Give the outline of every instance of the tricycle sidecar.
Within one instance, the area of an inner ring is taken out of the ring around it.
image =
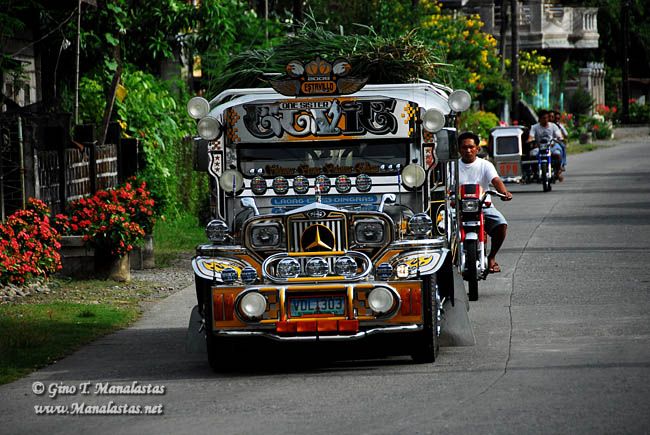
[[[501,178],[505,182],[514,182],[518,183],[522,181],[523,174],[522,165],[522,157],[525,156],[522,138],[524,131],[523,127],[517,126],[511,126],[507,127],[496,127],[491,130],[488,142],[488,147],[490,151],[490,155]]]

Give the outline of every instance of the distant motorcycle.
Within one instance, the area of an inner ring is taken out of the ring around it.
[[[480,184],[465,184],[460,186],[460,217],[459,221],[460,237],[460,268],[464,280],[468,282],[468,297],[470,301],[478,301],[478,281],[486,278],[489,270],[486,251],[487,245],[487,236],[485,230],[483,208],[489,207],[490,203],[485,201],[488,195],[494,195],[502,198],[506,196],[490,189],[482,194]]]
[[[524,178],[525,182],[534,182],[541,183],[544,192],[548,192],[552,190],[552,185],[557,181],[559,174],[554,164],[553,166],[552,148],[555,143],[558,143],[556,139],[543,139],[538,144],[538,152],[536,161],[528,161],[528,169],[527,174]]]

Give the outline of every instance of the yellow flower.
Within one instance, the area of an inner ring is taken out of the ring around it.
[[[467,39],[469,35],[469,31],[466,30],[462,32],[462,36],[466,39]]]

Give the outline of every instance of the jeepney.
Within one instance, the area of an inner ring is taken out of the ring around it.
[[[469,108],[470,94],[430,82],[366,85],[363,78],[349,77],[350,64],[342,58],[331,63],[319,58],[306,62],[292,61],[282,77],[270,81],[271,88],[228,89],[211,100],[196,96],[188,102],[188,113],[197,120],[198,133],[207,143],[207,169],[213,180],[213,219],[205,228],[210,243],[198,246],[193,262],[198,309],[205,332],[209,364],[217,371],[229,362],[228,342],[260,338],[274,341],[315,342],[364,340],[373,336],[399,336],[403,354],[411,355],[416,362],[434,362],[438,351],[442,305],[454,297],[448,212],[451,183],[449,173],[455,146],[454,115]]]

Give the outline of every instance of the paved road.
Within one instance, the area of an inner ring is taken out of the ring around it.
[[[572,157],[566,181],[544,195],[539,186],[514,186],[515,200],[498,205],[510,219],[508,243],[499,259],[504,271],[482,284],[480,301],[472,304],[471,315],[478,344],[472,347],[445,348],[434,365],[413,365],[405,358],[342,362],[264,370],[262,361],[278,357],[270,352],[260,356],[260,369],[227,375],[212,375],[202,356],[184,353],[185,326],[193,295],[191,288],[160,303],[134,327],[102,339],[65,359],[22,380],[0,387],[0,434],[214,433],[219,434],[286,433],[518,433],[648,433],[650,429],[650,217],[650,142],[646,138],[620,142],[616,147]],[[111,400],[117,404],[164,404],[164,415],[114,416],[35,416],[34,405],[108,404]],[[126,385],[132,382],[165,386],[165,396],[94,395],[92,389],[103,383]],[[91,394],[50,398],[32,393],[33,382],[70,386],[90,381]]]

